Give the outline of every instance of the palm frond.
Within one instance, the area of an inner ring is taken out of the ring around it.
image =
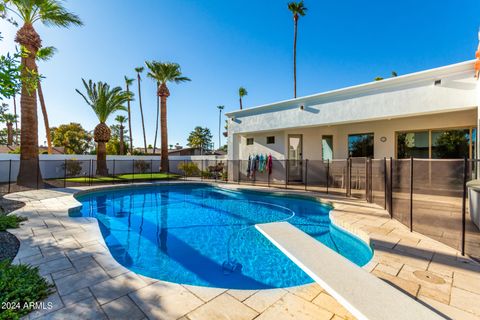
[[[76,90],[84,99],[88,105],[92,108],[101,123],[105,123],[110,115],[118,111],[127,111],[127,108],[123,105],[131,99],[131,94],[125,91],[123,91],[121,87],[110,88],[108,84],[100,81],[94,84],[92,80],[86,81],[82,79],[85,88],[86,94],[77,89]]]
[[[56,48],[52,46],[46,46],[48,47],[43,47],[38,50],[36,56],[37,60],[46,61],[50,60],[55,54],[57,52],[58,52],[57,48]]]
[[[308,9],[305,6],[303,1],[298,1],[300,2],[292,2],[288,3],[288,9],[292,12],[294,16],[299,16],[297,15],[304,16],[305,16]]]
[[[182,75],[181,69],[179,64],[169,62],[149,61],[144,62],[149,70],[147,76],[163,84],[170,82],[180,83],[182,82],[191,81],[191,79],[187,77]]]

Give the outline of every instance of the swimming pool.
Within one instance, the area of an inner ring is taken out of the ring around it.
[[[83,207],[69,215],[97,218],[103,236],[112,255],[120,264],[137,273],[157,279],[183,284],[236,289],[261,289],[287,287],[311,283],[312,279],[255,229],[254,224],[286,220],[361,267],[372,258],[372,251],[364,242],[331,224],[328,214],[332,207],[312,199],[289,196],[279,196],[272,193],[245,191],[234,191],[203,184],[172,184],[144,187],[133,187],[87,193],[76,197]]]

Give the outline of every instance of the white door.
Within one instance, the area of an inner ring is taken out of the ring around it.
[[[288,138],[288,181],[302,181],[302,175],[303,171],[302,169],[303,161],[302,151],[303,153],[302,147],[303,149],[302,142],[302,135],[295,134],[297,135],[289,135]]]

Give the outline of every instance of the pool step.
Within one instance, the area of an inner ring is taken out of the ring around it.
[[[333,297],[358,319],[381,320],[427,320],[446,319],[425,306],[366,271],[302,231],[287,222],[274,222],[276,223],[259,224],[255,226],[259,231],[295,263]]]

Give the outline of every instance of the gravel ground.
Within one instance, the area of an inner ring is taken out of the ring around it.
[[[0,231],[0,261],[7,259],[13,259],[16,255],[18,251],[20,244],[19,240],[15,236],[10,233],[6,231]],[[5,215],[11,212],[24,206],[26,204],[19,202],[15,201],[7,200],[1,197],[0,198],[0,215]]]
[[[13,260],[17,253],[20,245],[19,241],[15,236],[10,233],[6,231],[0,231],[0,261],[4,260],[5,259],[9,259]]]

